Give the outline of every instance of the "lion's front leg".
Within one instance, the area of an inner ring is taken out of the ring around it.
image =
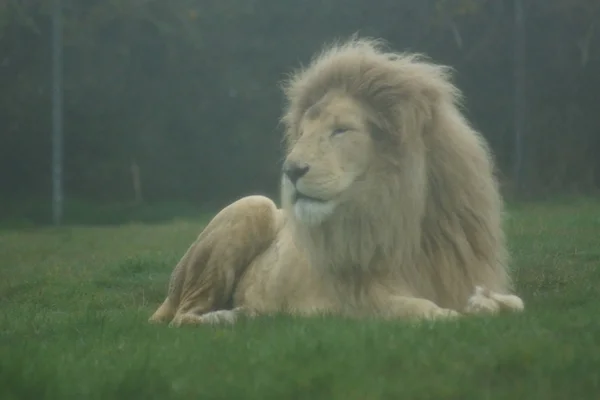
[[[391,318],[405,318],[428,319],[433,320],[453,318],[460,316],[460,313],[454,310],[442,308],[433,302],[426,299],[407,296],[393,296],[388,300],[387,312]]]
[[[502,311],[520,312],[524,310],[524,304],[521,298],[515,295],[497,293],[481,286],[477,286],[473,295],[469,299],[464,313],[471,314],[496,314]]]
[[[233,324],[238,321],[240,317],[254,318],[257,314],[256,312],[245,307],[238,307],[231,310],[218,310],[206,313],[200,315],[192,313],[184,313],[175,316],[169,325],[172,327],[179,327],[183,325],[208,325],[229,324]]]

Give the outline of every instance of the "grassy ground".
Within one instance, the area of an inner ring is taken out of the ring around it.
[[[174,329],[146,324],[146,320],[163,298],[171,269],[202,227],[203,222],[190,220],[152,225],[133,224],[116,227],[78,227],[8,230],[0,231],[0,399],[438,399],[599,399],[600,389],[600,202],[584,202],[576,204],[522,206],[511,210],[508,225],[518,289],[527,304],[526,314],[488,318],[472,318],[434,325],[409,326],[400,322],[267,318],[243,322],[234,327]]]

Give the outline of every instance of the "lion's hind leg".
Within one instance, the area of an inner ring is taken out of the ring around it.
[[[498,293],[481,286],[477,286],[474,294],[469,299],[464,313],[471,314],[495,314],[504,311],[520,312],[524,310],[524,304],[521,298],[515,295]]]
[[[168,296],[159,307],[150,318],[149,321],[151,323],[164,323],[172,320],[175,315],[176,310],[171,303],[171,302]]]
[[[150,319],[149,322],[166,322],[172,320],[174,326],[200,323],[203,315],[228,308],[237,283],[249,264],[273,242],[280,227],[280,215],[275,204],[269,199],[263,196],[247,196],[222,209],[209,223],[190,247],[175,268],[171,276],[167,298]]]

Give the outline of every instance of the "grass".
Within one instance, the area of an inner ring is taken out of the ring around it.
[[[189,327],[178,329],[150,325],[145,321],[163,299],[171,269],[206,221],[184,220],[153,225],[134,223],[120,226],[4,229],[0,234],[0,399],[397,399],[597,399],[600,392],[600,323],[598,303],[600,296],[600,201],[588,201],[566,204],[530,204],[512,208],[507,223],[518,291],[526,302],[527,312],[521,315],[469,318],[447,323],[411,326],[401,321],[388,322],[335,319],[274,317],[242,322],[234,327]]]

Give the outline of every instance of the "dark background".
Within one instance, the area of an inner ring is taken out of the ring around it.
[[[456,82],[465,93],[467,115],[492,143],[505,192],[512,193],[515,155],[515,45],[520,39],[526,44],[523,153],[523,183],[519,195],[544,199],[559,194],[594,194],[600,185],[600,0],[525,0],[525,35],[516,34],[514,0],[162,0],[64,0],[64,184],[67,206],[76,200],[95,204],[176,202],[218,206],[248,193],[277,194],[279,167],[282,155],[279,120],[283,100],[278,85],[285,74],[307,62],[323,43],[355,33],[387,39],[393,49],[427,53],[434,61],[454,66]],[[0,181],[1,219],[25,204],[45,204],[39,214],[49,216],[51,193],[51,104],[52,92],[51,1],[0,0]],[[142,197],[136,200],[132,182],[132,163],[139,165]]]

